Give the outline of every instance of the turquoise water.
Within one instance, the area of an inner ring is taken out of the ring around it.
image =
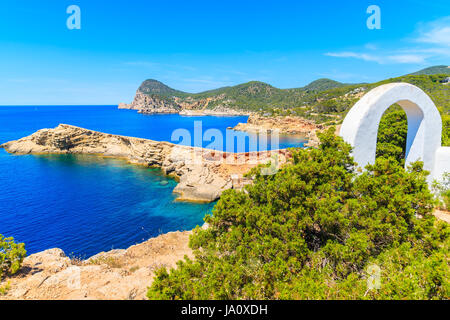
[[[163,233],[179,230],[189,230],[203,223],[203,217],[212,210],[213,204],[195,204],[175,201],[177,197],[172,192],[176,184],[174,180],[164,176],[159,170],[131,165],[119,160],[86,155],[32,155],[18,156],[9,154],[0,148],[0,233],[26,243],[27,253],[34,253],[50,248],[59,247],[69,254],[84,258],[99,252],[116,248],[125,248]],[[48,106],[44,107],[0,107],[0,143],[20,138],[43,128],[52,128],[62,122],[104,132],[159,140],[170,141],[173,130],[183,128],[193,133],[193,121],[202,121],[203,130],[214,128],[226,134],[227,128],[246,121],[247,117],[184,117],[177,115],[163,115],[145,116],[129,110],[118,110],[116,106]],[[303,141],[292,137],[281,139],[279,147],[302,146]]]

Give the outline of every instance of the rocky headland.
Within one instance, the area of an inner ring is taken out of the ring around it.
[[[168,96],[150,93],[141,86],[137,91],[133,100],[130,104],[122,103],[118,105],[118,109],[127,109],[136,110],[142,114],[177,114],[191,116],[203,116],[207,115],[220,116],[229,116],[248,115],[249,113],[242,110],[236,110],[220,104],[208,109],[211,103],[220,101],[225,97],[222,95],[197,99],[192,97],[180,97],[168,95]]]
[[[165,99],[156,95],[147,95],[143,93],[138,91],[135,96],[134,100],[130,104],[120,103],[118,106],[119,109],[127,109],[136,110],[140,113],[145,114],[167,114],[178,113],[181,111],[181,107],[167,99]]]
[[[31,135],[15,141],[8,142],[0,146],[8,152],[16,154],[90,154],[124,159],[131,163],[140,165],[160,167],[165,174],[172,176],[180,181],[173,192],[180,194],[179,200],[187,201],[210,202],[218,199],[224,190],[235,187],[233,180],[240,180],[240,177],[254,166],[271,161],[273,152],[280,155],[278,162],[280,164],[286,161],[286,154],[284,150],[244,153],[229,153],[193,147],[177,145],[171,143],[104,133],[65,124],[61,124],[53,129],[42,129]]]
[[[240,189],[251,181],[241,176],[258,164],[273,161],[272,156],[276,153],[278,157],[278,165],[285,163],[290,154],[283,150],[247,153],[227,153],[138,138],[103,133],[61,123],[58,127],[51,129],[42,129],[31,135],[18,140],[8,142],[0,146],[8,152],[19,155],[30,154],[90,154],[100,156],[120,158],[134,164],[160,167],[165,173],[178,179],[179,183],[173,191],[180,194],[179,200],[208,202],[216,200],[224,190],[231,188]],[[86,260],[70,258],[60,249],[56,248],[43,251],[26,257],[18,273],[1,281],[0,286],[6,293],[0,296],[0,300],[32,299],[47,300],[91,299],[145,299],[147,288],[152,283],[156,270],[162,267],[176,267],[176,262],[187,256],[192,258],[192,251],[188,246],[190,231],[168,233],[124,249],[119,249],[100,253]]]

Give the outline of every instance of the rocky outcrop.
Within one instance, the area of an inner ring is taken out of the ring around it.
[[[304,146],[315,147],[319,144],[319,140],[317,136],[317,133],[325,128],[324,125],[316,124],[312,121],[298,117],[283,116],[271,117],[263,116],[252,114],[248,119],[247,123],[240,123],[233,128],[233,130],[251,132],[265,132],[270,133],[275,130],[279,130],[279,134],[298,135],[303,137],[308,141]]]
[[[179,105],[170,99],[161,97],[157,95],[148,95],[138,91],[135,96],[134,100],[131,104],[119,103],[119,109],[129,109],[136,110],[140,113],[147,114],[164,114],[177,113],[182,109]]]
[[[274,117],[269,117],[261,116],[254,114],[248,118],[247,123],[240,123],[233,128],[235,130],[251,132],[270,131],[275,130],[279,130],[283,134],[288,134],[303,135],[307,136],[307,134],[313,131],[323,129],[322,125],[313,123],[315,122],[298,117],[292,117],[288,116],[284,117],[280,116]]]
[[[118,106],[119,109],[129,109],[136,110],[140,113],[145,114],[167,114],[178,113],[182,115],[193,116],[202,116],[206,115],[221,116],[230,116],[245,115],[249,114],[248,112],[235,110],[220,103],[225,99],[225,94],[220,94],[212,97],[200,98],[194,98],[183,93],[183,97],[177,96],[173,96],[168,93],[165,95],[157,94],[153,94],[144,86],[142,85],[137,91],[133,101],[129,104],[121,103]],[[210,104],[216,102],[216,104],[212,108]],[[174,93],[179,92],[172,89]]]
[[[148,286],[152,283],[155,271],[162,267],[172,268],[176,266],[176,262],[182,259],[186,255],[192,259],[192,251],[188,246],[190,231],[184,232],[171,232],[130,247],[126,249],[103,252],[87,260],[71,259],[60,249],[51,249],[26,257],[18,273],[0,283],[0,287],[8,285],[9,289],[4,297],[0,295],[0,300],[14,300],[21,299],[30,300],[37,299],[41,300],[102,299],[127,299],[138,300],[145,299]]]
[[[248,170],[258,164],[270,161],[272,152],[246,153],[237,154],[214,151],[206,149],[177,145],[167,142],[162,142],[145,139],[103,133],[65,124],[61,124],[53,129],[42,129],[27,137],[0,145],[8,152],[18,154],[89,154],[112,157],[121,158],[135,164],[160,167],[164,173],[174,177],[180,181],[173,191],[180,194],[179,200],[191,201],[210,202],[218,199],[223,191],[233,187],[231,175],[237,173],[242,174],[243,167]],[[286,158],[278,160],[282,163]],[[279,152],[283,155],[284,151]]]

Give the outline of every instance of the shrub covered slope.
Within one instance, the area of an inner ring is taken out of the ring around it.
[[[351,147],[330,131],[320,136],[321,144],[318,149],[294,150],[293,162],[271,176],[260,175],[257,168],[250,173],[255,179],[253,185],[247,186],[245,192],[226,191],[215,207],[212,216],[207,216],[208,229],[197,228],[191,237],[190,246],[194,249],[195,259],[180,261],[177,268],[172,270],[160,269],[148,293],[150,299],[408,299],[449,299],[450,293],[448,254],[449,246],[449,229],[447,224],[436,220],[432,214],[433,198],[425,181],[426,173],[419,162],[405,170],[394,157],[381,157],[362,174],[356,174],[355,164],[350,155]],[[381,269],[379,289],[370,290],[368,284],[370,266],[374,265]]]

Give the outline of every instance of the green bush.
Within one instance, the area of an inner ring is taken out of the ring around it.
[[[6,238],[0,234],[0,282],[3,276],[14,275],[20,268],[21,264],[23,260],[26,255],[25,245],[22,243],[15,243],[13,237]]]
[[[363,173],[357,175],[354,162],[350,155],[351,147],[333,134],[332,128],[327,133],[320,135],[321,144],[317,149],[293,150],[293,161],[274,175],[264,177],[257,168],[250,173],[254,178],[254,184],[247,186],[245,192],[226,190],[216,205],[211,216],[206,216],[209,229],[196,228],[190,239],[190,246],[194,251],[195,259],[179,261],[177,269],[160,269],[147,293],[150,299],[338,299],[433,298],[444,299],[450,297],[448,255],[449,228],[445,223],[437,222],[432,214],[434,200],[426,184],[427,172],[423,171],[421,163],[415,163],[406,170],[393,158],[380,158]],[[367,266],[377,264],[381,269],[381,290],[367,290]]]
[[[408,128],[406,114],[403,110],[391,107],[387,111],[380,121],[377,140],[377,144],[376,157],[394,157],[399,163],[404,164]]]
[[[443,123],[443,127],[442,142],[443,146],[450,146],[450,115],[443,115],[442,117]]]

